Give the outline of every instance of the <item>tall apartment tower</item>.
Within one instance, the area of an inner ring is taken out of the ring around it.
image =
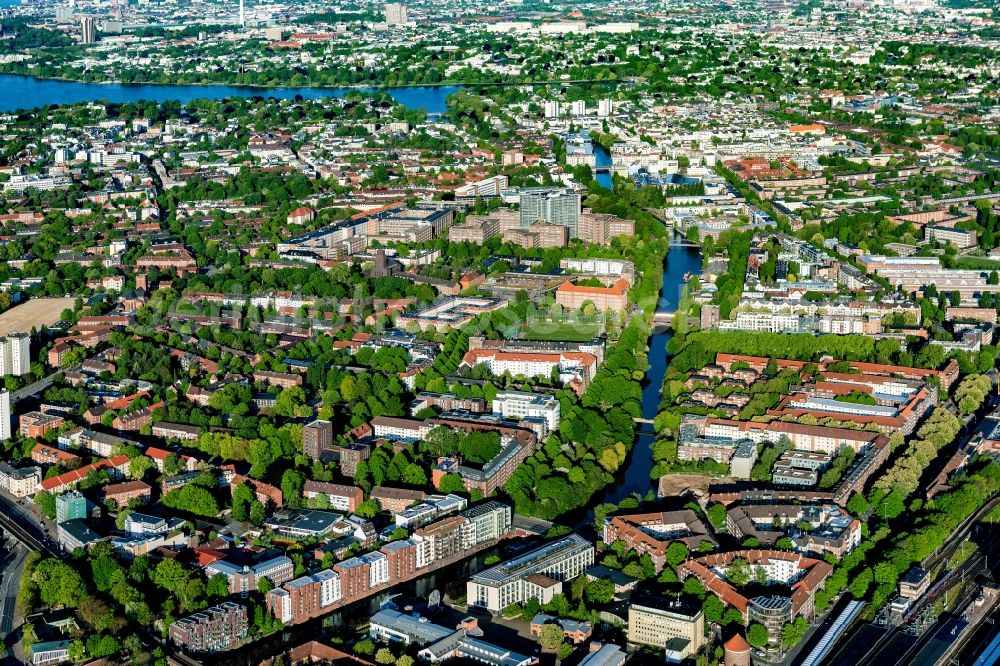
[[[538,188],[528,188],[521,191],[520,198],[520,226],[525,229],[538,221],[542,221],[552,224],[568,227],[570,239],[579,237],[580,199],[579,193],[568,189]]]
[[[385,8],[385,20],[388,25],[403,25],[408,22],[407,9],[406,5],[402,3],[386,3]]]
[[[244,0],[240,0],[239,9],[239,19],[241,27],[246,27]]]
[[[16,333],[0,339],[0,376],[6,375],[23,376],[29,372],[31,359],[30,350],[30,336],[22,333]]]
[[[316,420],[304,426],[303,431],[303,454],[315,460],[320,460],[323,452],[332,447],[333,439],[333,430],[331,421]]]
[[[10,393],[4,390],[0,392],[0,442],[10,439],[12,434],[11,427],[11,406]]]
[[[91,44],[96,43],[96,23],[94,17],[81,17],[81,43],[86,44]]]

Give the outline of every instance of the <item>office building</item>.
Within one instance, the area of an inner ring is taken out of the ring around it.
[[[220,652],[235,646],[247,636],[248,628],[248,615],[246,607],[231,601],[226,601],[219,605],[199,612],[179,620],[170,625],[169,632],[170,641],[175,645],[191,652]]]
[[[579,193],[569,189],[539,188],[528,188],[521,191],[520,196],[520,228],[528,228],[538,221],[542,221],[551,224],[567,227],[570,238],[577,238],[579,234],[580,206],[580,197]]]
[[[429,622],[425,618],[387,608],[379,611],[371,617],[369,633],[370,637],[377,640],[405,645],[417,644],[424,645],[436,642],[451,634],[455,631]]]
[[[467,585],[467,597],[470,605],[498,613],[513,603],[522,603],[531,598],[537,598],[541,604],[548,603],[553,596],[562,592],[562,582],[579,576],[594,563],[594,546],[577,534],[571,534],[539,548],[474,575]]]
[[[30,370],[30,336],[26,334],[11,334],[0,339],[0,375],[25,376]]]
[[[547,434],[558,430],[560,419],[560,404],[558,399],[551,395],[516,391],[506,391],[496,394],[492,406],[493,413],[498,414],[507,419],[515,419],[536,418],[544,420]]]
[[[673,651],[682,653],[681,659],[696,653],[704,642],[705,624],[702,610],[678,601],[669,601],[645,597],[642,604],[631,604],[628,613],[628,643],[650,645],[665,648],[670,644]]]
[[[408,21],[408,13],[406,5],[401,3],[386,3],[385,8],[385,20],[388,25],[405,25]]]
[[[562,283],[556,291],[556,302],[560,305],[571,310],[578,309],[589,303],[599,312],[621,312],[627,309],[629,284],[627,280],[622,278],[609,287],[577,285],[568,280]]]
[[[92,44],[97,42],[96,29],[96,20],[92,17],[86,16],[81,18],[80,22],[81,28],[81,43],[86,44]]]

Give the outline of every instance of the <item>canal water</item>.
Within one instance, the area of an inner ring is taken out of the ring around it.
[[[342,97],[351,92],[371,93],[380,91],[388,94],[398,103],[412,109],[422,108],[429,113],[442,113],[446,111],[446,97],[460,88],[455,86],[384,88],[323,88],[303,87],[261,88],[227,85],[187,85],[92,83],[39,79],[22,75],[0,74],[0,113],[55,104],[63,105],[90,102],[124,103],[142,101],[163,102],[176,100],[185,103],[197,99],[220,99],[228,97],[254,97],[290,99],[300,96],[305,99]]]
[[[650,477],[652,466],[652,445],[656,437],[655,428],[649,424],[640,424],[634,445],[623,469],[619,470],[616,484],[608,488],[591,502],[592,507],[602,503],[616,503],[636,492],[644,496],[654,485]],[[674,311],[679,304],[685,282],[684,275],[689,273],[693,275],[701,273],[702,263],[700,250],[694,247],[672,246],[666,256],[659,300],[657,309],[663,311]],[[672,336],[671,331],[653,332],[649,341],[648,366],[642,385],[641,416],[646,419],[655,419],[660,404],[662,383],[669,361],[666,347]],[[592,512],[588,512],[588,521],[592,520]]]

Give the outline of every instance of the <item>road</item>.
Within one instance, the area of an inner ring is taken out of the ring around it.
[[[63,373],[59,372],[55,372],[33,383],[11,393],[11,402],[12,404],[24,399],[36,395],[51,386],[54,382]]]
[[[2,566],[2,582],[0,582],[0,636],[7,638],[16,628],[16,611],[17,599],[20,587],[19,583],[29,551],[17,541],[9,540],[8,543],[14,547],[4,555],[0,562]],[[18,655],[10,655],[8,651],[0,655],[0,663],[20,663]]]
[[[47,527],[33,511],[37,511],[33,505],[29,507],[23,506],[4,495],[0,494],[0,527],[10,533],[19,541],[30,549],[41,552],[46,555],[54,557],[63,556],[56,543],[50,538]]]

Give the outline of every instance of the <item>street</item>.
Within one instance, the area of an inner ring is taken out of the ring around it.
[[[56,378],[61,375],[61,372],[57,371],[35,382],[15,391],[11,395],[11,404],[15,403],[19,401],[37,394],[51,386]]]
[[[2,580],[0,585],[0,635],[6,640],[18,626],[16,611],[17,599],[20,586],[19,584],[29,550],[13,539],[7,539],[7,546],[11,549],[6,551],[0,560]],[[16,649],[4,651],[0,663],[21,663]],[[13,657],[7,653],[14,651]]]

